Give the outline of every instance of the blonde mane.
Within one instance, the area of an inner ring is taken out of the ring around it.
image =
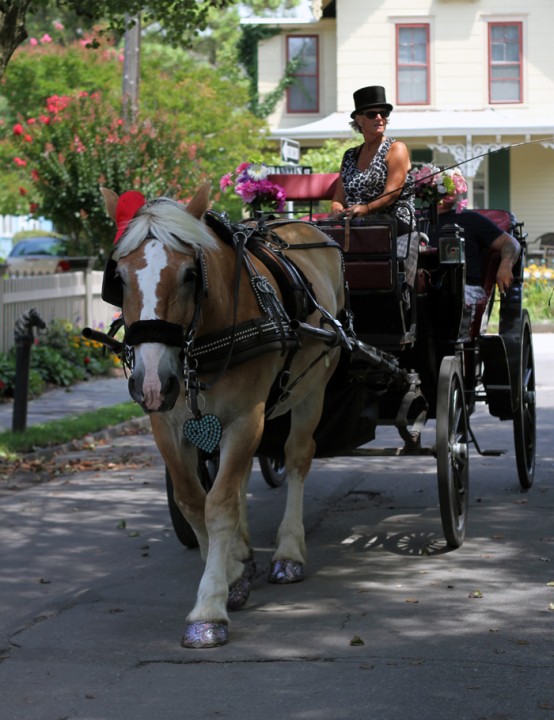
[[[179,252],[187,252],[204,248],[209,249],[217,249],[216,240],[205,224],[186,211],[186,207],[174,200],[162,197],[148,203],[138,211],[114,249],[113,257],[116,261],[136,250],[147,237],[152,237],[158,239],[170,248]]]

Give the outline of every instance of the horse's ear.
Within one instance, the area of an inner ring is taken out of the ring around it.
[[[100,187],[101,192],[103,196],[107,213],[112,220],[116,221],[116,212],[118,200],[118,195],[113,191],[109,189],[104,187]]]
[[[188,204],[186,208],[188,212],[198,219],[201,219],[204,214],[210,207],[209,196],[211,188],[211,184],[207,182],[199,187]]]

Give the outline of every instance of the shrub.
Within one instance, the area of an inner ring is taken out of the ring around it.
[[[44,331],[40,331],[35,343],[31,349],[29,387],[28,397],[34,397],[43,392],[45,384],[67,387],[90,376],[100,376],[109,372],[112,368],[121,366],[119,359],[111,353],[107,352],[101,344],[82,337],[80,330],[68,322],[54,321]],[[17,348],[13,348],[9,353],[0,354],[0,398],[10,398],[14,396]]]

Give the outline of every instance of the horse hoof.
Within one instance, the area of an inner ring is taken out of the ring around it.
[[[225,622],[192,622],[187,625],[181,643],[182,646],[188,648],[207,648],[221,646],[226,644],[228,640],[228,624]]]
[[[251,582],[249,576],[244,575],[233,583],[229,588],[227,607],[230,610],[238,610],[245,604],[249,596],[251,587]]]
[[[251,580],[255,576],[256,570],[256,565],[253,559],[250,558],[242,562],[245,567],[244,571],[243,576]]]
[[[268,581],[272,583],[284,584],[288,584],[302,581],[304,578],[304,571],[303,566],[301,563],[289,560],[276,560],[271,565]]]

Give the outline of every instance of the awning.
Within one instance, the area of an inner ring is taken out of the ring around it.
[[[502,136],[544,136],[545,140],[552,140],[554,136],[554,122],[552,117],[541,117],[529,110],[499,110],[490,108],[482,110],[394,110],[390,118],[388,134],[396,138],[489,136],[498,140]],[[291,138],[299,141],[306,140],[352,138],[352,131],[349,126],[350,118],[349,113],[334,112],[326,117],[307,124],[272,130],[272,137],[276,139],[280,137]]]

